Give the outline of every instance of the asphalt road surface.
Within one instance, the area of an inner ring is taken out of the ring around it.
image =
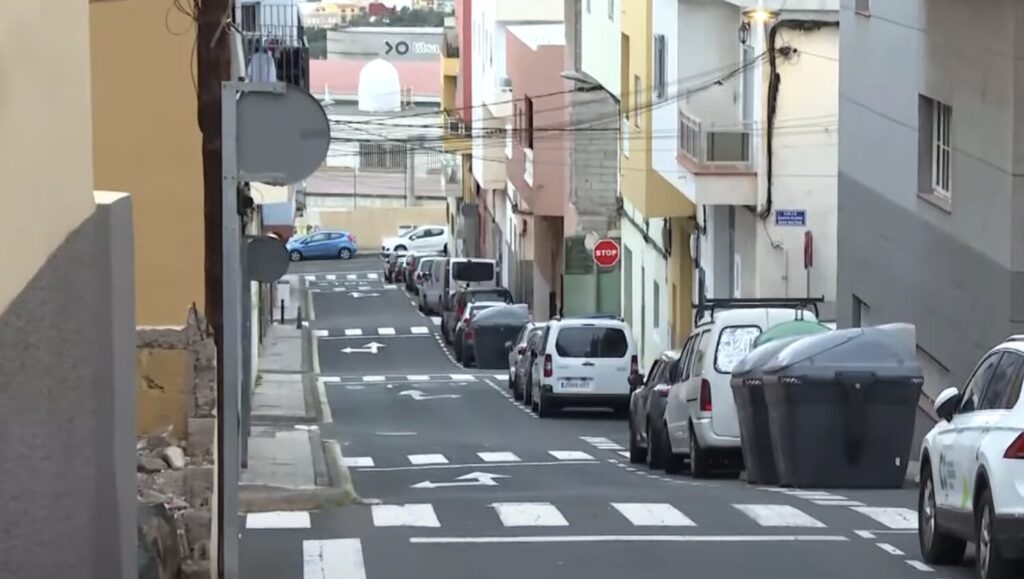
[[[464,369],[455,364],[437,336],[440,327],[416,311],[404,289],[384,286],[378,258],[367,257],[345,262],[302,264],[313,296],[319,367],[335,422],[321,425],[322,436],[340,440],[359,495],[382,503],[317,512],[272,515],[262,521],[285,528],[245,528],[242,547],[242,577],[264,579],[538,579],[650,577],[896,579],[923,577],[973,578],[969,566],[933,568],[921,563],[916,534],[916,490],[863,491],[763,488],[728,478],[699,481],[630,465],[625,455],[627,424],[606,412],[570,412],[542,421],[511,399],[502,372]]]

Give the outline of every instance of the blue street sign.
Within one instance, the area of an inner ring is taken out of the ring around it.
[[[775,210],[775,226],[806,226],[807,220],[806,210]]]

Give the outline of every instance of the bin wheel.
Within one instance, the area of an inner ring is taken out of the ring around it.
[[[710,454],[708,450],[703,449],[698,440],[691,424],[689,433],[690,467],[690,473],[695,478],[707,478],[710,473]]]
[[[639,446],[634,428],[633,420],[630,418],[629,425],[629,429],[630,439],[629,444],[630,462],[633,464],[638,464],[642,463],[646,460],[649,449],[646,449]]]
[[[923,559],[928,563],[938,565],[949,565],[958,564],[964,557],[966,542],[941,530],[938,526],[934,484],[933,482],[930,463],[926,461],[921,466],[921,473],[919,487],[918,516],[919,520],[918,529],[919,543]]]
[[[648,468],[652,470],[662,469],[665,463],[664,448],[663,442],[659,437],[659,433],[648,424],[646,435],[647,435],[648,445],[646,460]]]
[[[667,425],[662,426],[659,438],[660,442],[659,449],[663,457],[662,462],[665,470],[667,474],[678,474],[682,472],[684,465],[682,457],[674,453],[671,446]]]

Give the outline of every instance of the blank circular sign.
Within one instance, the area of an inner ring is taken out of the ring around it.
[[[267,236],[255,236],[247,238],[246,254],[247,260],[248,277],[253,280],[265,283],[271,283],[278,280],[287,272],[289,265],[289,257],[284,243],[277,239]]]
[[[257,181],[272,185],[287,185],[297,183],[312,175],[324,163],[330,142],[330,127],[324,108],[309,92],[287,83],[285,92],[242,91],[237,102],[237,158],[239,175],[242,180]]]

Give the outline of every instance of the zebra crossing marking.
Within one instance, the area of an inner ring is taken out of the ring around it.
[[[594,457],[587,453],[582,451],[551,450],[547,452],[558,460],[594,460]]]
[[[485,462],[519,462],[522,460],[515,453],[509,452],[478,452],[477,455]]]
[[[673,506],[666,503],[612,503],[612,507],[618,511],[635,526],[696,526],[696,523]]]
[[[851,508],[855,511],[867,516],[890,529],[901,530],[916,530],[918,527],[918,515],[914,510],[906,508],[897,508],[856,506]]]
[[[505,527],[563,526],[569,526],[568,522],[557,508],[550,503],[544,502],[504,502],[491,504],[497,513],[500,520]]]
[[[305,511],[271,511],[273,512],[251,513],[246,515],[246,529],[311,529],[310,513]]]
[[[333,539],[329,540],[306,540],[302,541],[303,559],[303,579],[321,579],[327,577],[344,577],[348,579],[366,579],[366,571],[360,539]]]
[[[381,327],[377,328],[378,334],[383,336],[384,335],[396,335],[396,330],[392,327]]]
[[[408,381],[415,382],[425,382],[430,381],[430,375],[407,375],[406,377]]]
[[[605,437],[581,436],[581,439],[595,447],[602,450],[610,450],[621,451],[625,449],[622,446],[615,442]]]
[[[735,504],[732,506],[762,526],[767,527],[795,527],[824,528],[825,524],[796,508],[788,505],[762,504]]]
[[[371,467],[375,466],[374,458],[370,457],[343,457],[343,461],[345,466],[352,467]]]
[[[405,504],[403,505],[371,505],[374,526],[381,527],[440,527],[440,523],[431,504]]]
[[[358,328],[349,328],[344,330],[345,336],[363,336],[363,330]]]
[[[407,456],[410,463],[414,465],[448,464],[449,460],[442,454],[412,454]]]
[[[414,326],[410,328],[411,334],[429,334],[429,329],[425,326]]]

